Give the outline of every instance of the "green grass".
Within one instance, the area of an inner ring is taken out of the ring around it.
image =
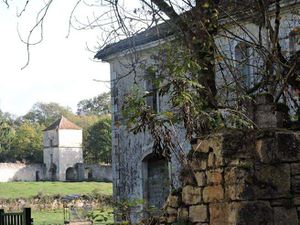
[[[37,225],[57,225],[64,224],[64,216],[63,211],[61,208],[60,210],[50,211],[34,211],[32,212],[32,216],[34,223],[32,224]],[[92,224],[112,224],[113,222],[113,217],[112,210],[111,208],[107,208],[105,209],[92,211],[95,217],[94,223]],[[101,221],[96,221],[99,220]]]
[[[61,208],[61,210],[51,211],[34,211],[32,212],[32,216],[34,223],[32,224],[37,225],[45,225],[64,224],[64,220],[63,211]]]
[[[61,194],[59,195],[78,194],[85,194],[92,193],[94,189],[99,193],[108,195],[112,195],[112,183],[96,182],[9,182],[7,183],[0,183],[0,199],[19,198],[29,198],[38,195],[40,192],[44,195],[54,195]]]

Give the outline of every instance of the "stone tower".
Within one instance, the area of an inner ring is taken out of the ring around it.
[[[67,180],[73,180],[73,181],[77,179],[77,173],[74,167],[76,163],[83,163],[82,142],[82,129],[62,116],[61,118],[56,121],[44,130],[44,136],[43,143],[44,147],[43,154],[44,163],[46,166],[46,175],[47,179],[52,180],[66,181]]]

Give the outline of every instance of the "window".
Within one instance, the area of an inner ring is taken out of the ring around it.
[[[251,47],[247,44],[243,42],[241,42],[235,46],[235,57],[236,67],[238,74],[240,74],[242,83],[244,87],[248,88],[251,86],[252,80],[251,61]]]
[[[289,37],[289,46],[291,54],[292,54],[300,50],[300,27],[296,27],[290,32]]]
[[[111,95],[112,109],[113,117],[115,122],[119,120],[119,114],[118,99],[118,95],[117,78],[117,74],[114,72],[112,72],[111,77]]]
[[[153,81],[155,79],[156,75],[157,74],[146,72],[145,77],[145,89],[147,93],[147,95],[145,101],[146,101],[146,105],[152,109],[154,110],[152,111],[158,112],[159,110],[159,97],[158,92],[157,92],[154,84]]]

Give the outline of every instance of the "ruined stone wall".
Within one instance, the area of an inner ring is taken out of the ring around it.
[[[22,181],[32,181],[41,180],[45,179],[45,168],[44,164],[29,164],[29,165],[21,163],[0,163],[0,182]]]
[[[190,169],[185,169],[182,173],[183,188],[170,194],[166,203],[164,216],[160,218],[160,223],[167,224],[185,222],[192,224],[203,225],[297,225],[299,220],[300,212],[300,132],[295,132],[284,130],[269,130],[254,131],[227,131],[198,139],[189,154]]]
[[[80,181],[97,181],[112,182],[112,166],[108,164],[93,164],[77,163],[75,166],[75,167],[77,174],[77,180]]]

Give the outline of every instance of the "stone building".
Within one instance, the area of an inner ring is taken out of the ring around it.
[[[82,128],[71,122],[63,116],[44,130],[43,147],[43,159],[44,163],[31,164],[15,163],[0,163],[0,182],[21,181],[39,181],[43,180],[60,181],[99,181],[112,182],[112,169],[111,165],[93,164],[87,164],[83,162],[82,139]]]
[[[44,162],[46,169],[46,179],[56,181],[82,181],[86,180],[93,181],[112,181],[111,167],[110,165],[86,164],[83,162],[82,139],[82,128],[71,122],[63,116],[44,130],[44,137],[43,141],[44,145]]]
[[[82,142],[82,129],[62,116],[59,120],[56,121],[44,130],[44,136],[43,143],[44,147],[43,154],[44,164],[46,165],[47,175],[48,180],[57,180],[61,181],[70,180],[76,180],[76,172],[74,166],[78,163],[83,163]]]
[[[172,40],[173,33],[168,24],[164,23],[147,30],[132,37],[107,46],[98,52],[94,58],[110,63],[112,91],[113,127],[113,150],[112,159],[113,163],[112,167],[113,171],[113,189],[115,200],[124,200],[145,199],[149,206],[161,207],[172,187],[177,187],[181,184],[178,179],[179,164],[174,157],[169,163],[166,159],[156,157],[152,152],[152,143],[151,139],[147,133],[139,133],[135,135],[129,132],[126,128],[121,111],[125,96],[130,92],[135,81],[147,91],[148,85],[146,79],[144,79],[147,74],[141,67],[134,67],[134,73],[131,66],[133,58],[149,64],[153,63],[153,57],[168,40]],[[298,51],[300,47],[292,34],[293,30],[300,27],[299,20],[295,19],[298,14],[300,7],[299,1],[282,1],[281,17],[282,21],[279,40],[286,52],[293,51]],[[241,59],[246,51],[252,50],[242,42],[240,38],[228,40],[221,35],[217,35],[215,41],[233,61],[247,59]],[[259,39],[258,35],[261,28],[249,20],[243,21],[244,30],[233,24],[228,25],[229,30],[240,37],[243,37],[245,42],[250,38],[245,33],[245,30],[254,35],[250,37]],[[263,106],[261,112],[252,112],[253,119],[255,120],[255,115],[263,127],[271,127],[278,123],[275,111],[262,118]],[[246,66],[240,69],[242,76],[246,77],[245,85],[254,85],[256,78],[255,70],[247,67],[248,63],[245,63]],[[157,111],[163,111],[167,105],[167,99],[157,95],[150,99],[152,106],[156,107]],[[191,148],[190,144],[186,143],[179,128],[179,143],[188,152]],[[132,209],[133,220],[143,213],[143,206]],[[275,123],[270,124],[265,118],[274,119]],[[256,58],[250,58],[246,60],[256,61]],[[202,224],[209,224],[204,220]],[[218,79],[220,74],[216,74]]]

